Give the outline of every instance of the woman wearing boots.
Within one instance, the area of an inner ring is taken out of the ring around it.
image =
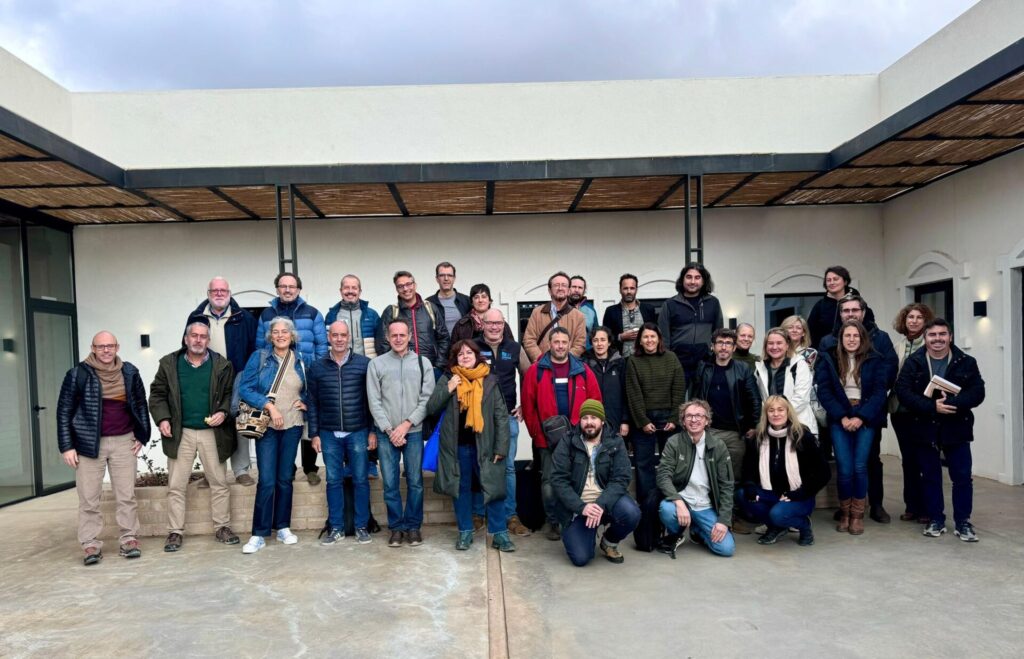
[[[864,532],[863,520],[867,490],[867,463],[874,432],[885,420],[886,391],[885,368],[882,357],[873,349],[864,325],[857,320],[848,320],[841,325],[838,344],[833,351],[820,352],[816,370],[818,400],[827,412],[837,469],[837,486],[840,503],[840,517],[837,531],[858,535]]]
[[[791,528],[799,529],[798,545],[810,547],[814,542],[810,518],[815,506],[815,495],[828,483],[830,471],[810,428],[802,424],[795,409],[783,395],[770,395],[765,400],[757,432],[745,454],[742,470],[742,485],[735,495],[742,517],[756,524],[767,524],[767,532],[758,539],[758,544],[766,545],[773,544]]]
[[[497,379],[483,359],[475,342],[471,340],[460,340],[451,347],[448,367],[450,372],[439,380],[427,404],[427,413],[433,415],[445,411],[441,424],[437,471],[433,488],[435,492],[453,497],[459,533],[455,549],[468,550],[473,540],[473,485],[478,482],[483,494],[486,511],[488,532],[493,534],[492,547],[505,552],[516,551],[510,539],[505,517],[506,475],[505,463],[510,443],[508,414]]]

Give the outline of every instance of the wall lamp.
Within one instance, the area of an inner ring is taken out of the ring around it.
[[[973,304],[973,313],[974,317],[987,317],[987,301],[974,301]]]
[[[141,334],[140,338],[141,348],[150,348],[150,334]]]
[[[738,319],[734,317],[730,317],[728,320],[728,325],[729,329],[733,329],[733,330],[737,329],[738,323]]]
[[[11,353],[15,353],[15,340],[12,338],[4,338],[2,341],[2,346],[3,352]]]

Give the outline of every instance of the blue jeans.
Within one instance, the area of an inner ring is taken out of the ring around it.
[[[923,494],[925,512],[933,522],[945,525],[942,468],[940,457],[940,451],[945,458],[952,486],[952,497],[954,520],[956,525],[969,520],[972,513],[973,501],[972,458],[970,442],[960,442],[938,445],[921,442],[918,445],[918,462],[922,472]]]
[[[406,531],[419,530],[423,522],[423,484],[422,465],[424,440],[421,432],[409,432],[406,436],[406,444],[401,447],[396,447],[387,439],[387,434],[378,430],[378,451],[383,488],[383,493],[388,515],[388,526],[391,531]],[[400,489],[400,462],[404,457],[407,494],[404,512]]]
[[[517,515],[516,506],[516,482],[515,459],[517,451],[517,441],[519,433],[519,423],[514,416],[509,415],[510,433],[509,453],[505,460],[506,466],[506,496],[504,510],[504,522]],[[485,508],[482,493],[473,493],[473,514],[481,517],[485,515]]]
[[[838,496],[840,500],[853,498],[858,499],[866,499],[868,487],[868,461],[876,429],[864,426],[853,432],[846,431],[840,423],[832,423],[830,427],[836,463]]]
[[[337,437],[332,431],[325,431],[320,434],[322,452],[326,471],[326,496],[328,507],[328,520],[331,528],[344,531],[345,526],[344,511],[345,506],[344,493],[344,480],[347,471],[353,480],[354,498],[354,526],[358,529],[367,527],[369,516],[368,448],[368,428],[359,431],[355,431],[342,438]]]
[[[735,551],[735,542],[732,534],[729,530],[721,541],[716,543],[711,540],[711,530],[718,521],[718,516],[713,507],[698,511],[690,510],[692,532],[698,538],[709,548],[712,553],[725,557],[731,557]],[[672,534],[678,534],[685,531],[678,523],[674,501],[664,500],[659,507],[659,516],[666,529]]]
[[[747,497],[747,491],[743,488],[738,489],[736,493],[736,502],[740,509],[741,515],[749,521],[756,523],[765,523],[774,528],[796,528],[802,531],[809,530],[811,526],[809,517],[815,508],[815,501],[813,497],[802,501],[780,501],[778,495],[772,492],[755,485],[754,494],[758,497],[758,501],[750,501]]]
[[[562,540],[567,554],[574,566],[583,567],[595,557],[595,543],[597,528],[587,528],[585,516],[578,515],[562,530]],[[641,518],[641,511],[636,502],[628,495],[624,495],[602,516],[601,524],[608,524],[604,537],[608,543],[617,544],[636,528]]]
[[[459,531],[473,531],[473,510],[474,502],[477,497],[483,498],[482,492],[472,493],[473,480],[480,481],[480,469],[478,459],[478,451],[476,445],[460,445],[457,447],[460,472],[460,476],[458,496],[454,499],[454,505]],[[504,517],[505,499],[497,499],[487,504],[485,508],[487,520],[487,531],[492,534],[501,532],[507,529]]]
[[[269,536],[273,531],[289,527],[291,516],[295,459],[299,442],[305,426],[294,426],[285,430],[268,429],[262,438],[255,441],[258,467],[258,478],[253,517],[252,536]]]

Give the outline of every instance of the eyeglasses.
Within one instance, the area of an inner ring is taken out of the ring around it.
[[[214,294],[219,295],[230,294],[230,289],[219,288],[217,289],[208,289],[208,294]]]
[[[504,321],[482,321],[483,326],[484,325],[493,326],[500,326],[504,324]]]
[[[684,419],[688,421],[691,420],[698,420],[706,418],[706,414],[684,414]]]
[[[95,343],[92,347],[97,350],[102,351],[110,351],[114,350],[118,348],[118,344],[109,344],[95,345]]]
[[[408,282],[406,283],[400,284],[396,284],[396,289],[401,290],[403,290],[411,288],[415,286],[415,282]]]

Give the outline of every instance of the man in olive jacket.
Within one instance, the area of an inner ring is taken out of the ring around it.
[[[662,542],[672,552],[685,541],[687,528],[691,529],[690,536],[695,542],[706,545],[716,555],[728,557],[735,553],[735,541],[729,529],[732,518],[734,487],[733,468],[729,451],[724,442],[707,431],[711,422],[712,412],[709,403],[695,398],[683,405],[679,418],[685,431],[668,438],[657,472],[657,483],[665,498],[659,508],[659,516],[670,535]]]
[[[210,334],[209,321],[204,317],[193,317],[186,328],[182,348],[163,357],[150,390],[149,409],[161,433],[163,453],[168,457],[168,535],[163,550],[167,552],[179,551],[183,542],[186,504],[186,490],[197,454],[200,458],[210,487],[212,516],[216,532],[216,541],[235,545],[240,541],[230,528],[230,490],[227,482],[225,462],[235,450],[236,438],[230,415],[230,406],[235,372],[230,361],[209,349]]]
[[[639,506],[628,494],[632,470],[625,444],[613,428],[605,424],[605,411],[602,403],[595,399],[587,399],[580,408],[580,421],[554,448],[551,482],[555,495],[555,515],[563,529],[562,540],[569,558],[578,568],[586,565],[595,555],[595,542],[598,526],[608,525],[600,543],[601,554],[611,562],[619,564],[625,560],[617,548],[618,543],[635,529],[641,518]]]

